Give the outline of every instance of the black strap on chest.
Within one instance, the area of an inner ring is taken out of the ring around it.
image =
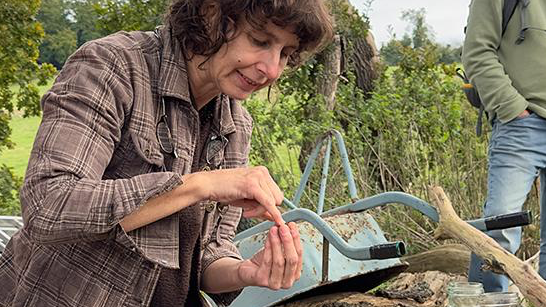
[[[515,9],[519,1],[520,0],[504,0],[503,10],[502,19],[502,36],[505,33],[508,23],[515,11]]]

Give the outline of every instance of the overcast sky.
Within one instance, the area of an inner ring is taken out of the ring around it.
[[[369,10],[366,14],[370,20],[371,26],[378,48],[385,42],[389,40],[388,26],[391,25],[398,38],[400,39],[409,25],[401,20],[401,15],[403,10],[424,8],[426,11],[426,22],[431,26],[437,42],[446,44],[457,45],[462,44],[463,36],[463,29],[465,25],[468,14],[468,6],[471,0],[374,0]],[[365,4],[367,0],[349,0],[361,13],[366,12]]]

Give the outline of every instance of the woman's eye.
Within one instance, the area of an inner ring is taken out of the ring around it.
[[[252,43],[257,46],[260,47],[266,47],[268,46],[268,42],[267,41],[263,41],[253,37],[251,37]]]
[[[292,50],[284,50],[281,52],[281,56],[284,58],[288,58],[295,52]]]

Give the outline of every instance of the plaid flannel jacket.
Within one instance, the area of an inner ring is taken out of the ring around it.
[[[120,220],[143,205],[148,199],[182,184],[180,175],[191,172],[194,152],[198,143],[199,115],[190,101],[186,67],[180,47],[166,26],[153,32],[122,32],[85,44],[69,58],[52,88],[42,99],[43,119],[36,137],[21,194],[24,228],[14,235],[0,259],[0,306],[148,306],[162,266],[177,269],[186,265],[178,263],[178,214],[173,215],[126,234],[119,225]],[[211,129],[230,141],[214,158],[224,169],[246,166],[253,120],[240,104],[221,94],[216,107]],[[220,257],[241,257],[232,242],[241,213],[238,208],[201,202],[203,225],[202,229],[201,272]],[[155,134],[161,97],[175,102],[167,104],[171,129],[177,157],[172,159],[172,171],[162,171],[164,158]],[[229,304],[236,292],[213,296],[222,305]]]

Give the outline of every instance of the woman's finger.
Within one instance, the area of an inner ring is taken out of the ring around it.
[[[238,200],[231,203],[230,205],[242,208],[243,210],[243,217],[248,218],[256,218],[267,219],[271,221],[274,221],[271,216],[262,205],[254,200],[245,199],[243,200]]]
[[[273,217],[268,213],[270,212],[265,212],[262,217],[263,218],[270,221],[274,222],[274,221]]]
[[[260,186],[267,195],[269,201],[267,203],[266,209],[274,219],[275,222],[278,216],[283,223],[277,225],[280,226],[284,224],[284,222],[280,216],[280,212],[277,207],[281,204],[283,197],[281,196],[279,201],[278,201],[280,190],[274,182],[271,177],[267,171],[265,171],[266,173],[260,181]],[[276,212],[270,212],[274,210]],[[271,208],[271,210],[268,209]]]
[[[279,231],[285,258],[284,272],[282,284],[282,288],[285,289],[291,288],[295,280],[296,271],[298,267],[299,261],[299,256],[296,250],[293,239],[291,233],[291,229],[287,225],[283,225],[279,227]]]
[[[272,264],[272,253],[270,240],[268,235],[265,241],[261,264],[259,266],[258,270],[256,274],[256,281],[259,286],[265,287],[269,287],[269,280],[271,272]]]
[[[284,198],[284,194],[283,193],[275,182],[271,176],[269,172],[267,172],[267,176],[266,181],[268,185],[272,195],[275,200],[275,203],[278,207],[282,202]]]
[[[282,244],[281,240],[279,236],[279,227],[275,226],[270,229],[269,234],[270,239],[272,255],[272,263],[271,270],[269,278],[269,287],[274,290],[277,290],[281,288],[283,279],[285,263],[284,255],[282,249]]]
[[[295,280],[299,280],[301,276],[303,261],[303,248],[301,242],[301,238],[299,232],[299,230],[297,224],[293,222],[289,222],[288,224],[292,237],[294,243],[295,249],[298,255],[298,264],[294,276]]]
[[[269,196],[271,195],[266,194],[259,184],[254,184],[253,186],[249,187],[252,198],[259,202],[271,216],[276,224],[279,226],[285,223],[282,218],[281,213],[275,204],[274,199]]]

